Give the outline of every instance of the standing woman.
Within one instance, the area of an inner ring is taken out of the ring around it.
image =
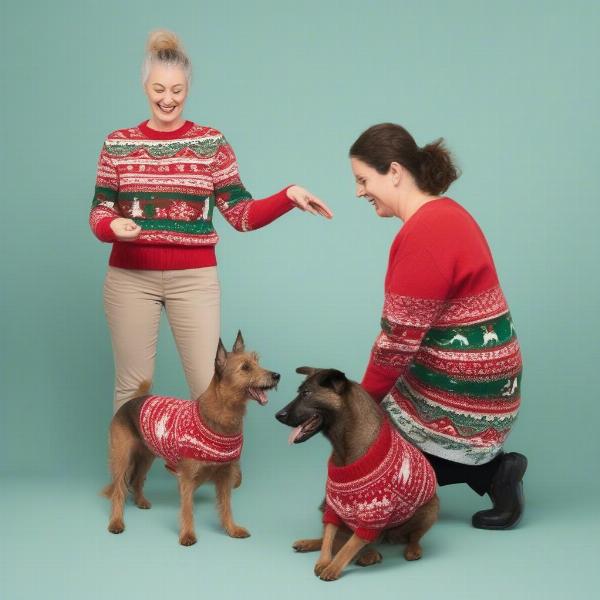
[[[255,201],[240,180],[235,154],[219,130],[183,119],[183,112],[190,84],[191,65],[176,36],[170,32],[160,31],[150,34],[142,74],[144,89],[150,105],[150,118],[134,127],[115,131],[106,138],[99,159],[95,192],[90,215],[90,227],[99,240],[113,244],[104,289],[105,310],[111,334],[115,365],[114,411],[135,395],[141,381],[152,381],[161,309],[165,308],[182,362],[192,398],[198,397],[208,386],[213,374],[214,361],[220,333],[220,290],[216,266],[215,246],[219,239],[211,221],[215,205],[232,227],[243,232],[265,226],[295,207],[330,218],[333,214],[324,203],[304,189],[294,185],[260,201]]]
[[[492,256],[484,235],[470,214],[455,201],[442,195],[459,175],[441,139],[420,149],[412,137],[402,126],[386,123],[370,127],[351,146],[350,157],[358,195],[370,201],[379,217],[397,217],[405,223],[391,245],[380,334],[374,344],[362,385],[381,405],[404,437],[423,451],[435,469],[439,485],[466,483],[480,495],[489,494],[494,508],[473,514],[473,526],[486,529],[504,529],[517,525],[523,510],[522,480],[528,460],[519,453],[503,453],[503,445],[520,408],[521,352],[507,304],[499,284]]]

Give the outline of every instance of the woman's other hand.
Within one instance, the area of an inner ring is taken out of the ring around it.
[[[123,218],[115,218],[110,224],[111,229],[119,241],[131,241],[137,238],[141,231],[141,227],[131,219]]]
[[[297,185],[294,185],[289,188],[286,191],[287,196],[295,205],[297,207],[304,211],[317,215],[319,214],[324,217],[330,219],[333,217],[333,213],[325,203],[317,197],[307,190]]]

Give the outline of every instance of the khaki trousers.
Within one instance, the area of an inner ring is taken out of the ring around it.
[[[192,399],[196,398],[208,387],[214,371],[214,361],[218,344],[220,328],[220,287],[216,267],[163,271],[122,269],[109,266],[104,285],[104,307],[111,335],[115,367],[115,383],[114,406],[115,411],[124,403],[135,396],[141,381],[152,381],[154,369],[161,311],[164,306],[182,363]]]

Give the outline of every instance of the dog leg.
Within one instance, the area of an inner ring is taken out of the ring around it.
[[[151,503],[145,497],[143,493],[143,487],[148,472],[155,458],[153,454],[149,452],[144,448],[137,451],[135,455],[133,475],[132,474],[131,485],[134,497],[134,501],[137,506],[142,509],[147,509],[151,508]]]
[[[324,527],[321,549],[320,555],[314,567],[314,571],[317,576],[320,576],[321,572],[331,563],[333,555],[333,547],[336,536],[338,532],[338,527],[328,522]]]
[[[181,505],[180,518],[180,528],[179,541],[181,545],[188,546],[195,544],[197,540],[194,529],[193,500],[193,495],[197,485],[193,478],[185,472],[180,472],[178,475]]]
[[[241,468],[239,462],[236,462],[232,467],[234,471],[235,477],[233,485],[234,489],[236,489],[240,487],[242,482],[242,475]]]
[[[321,580],[328,581],[337,580],[348,564],[352,561],[359,551],[363,549],[367,542],[359,537],[354,533],[349,541],[345,544],[328,565],[317,574]]]
[[[231,491],[233,487],[233,481],[236,475],[235,470],[226,469],[225,471],[217,476],[215,480],[218,508],[222,525],[228,535],[235,538],[245,538],[250,536],[248,530],[236,524],[234,521],[231,508]]]
[[[409,521],[405,530],[408,537],[408,544],[404,552],[404,556],[406,560],[411,561],[420,559],[422,555],[422,549],[419,542],[425,533],[430,529],[437,519],[439,511],[439,500],[435,495],[428,503],[421,507]]]
[[[112,482],[105,490],[111,501],[111,514],[108,529],[111,533],[119,534],[123,532],[125,528],[123,517],[124,504],[128,492],[127,485],[127,475],[131,467],[131,457],[136,441],[129,429],[114,420],[110,428],[110,468],[112,476]]]

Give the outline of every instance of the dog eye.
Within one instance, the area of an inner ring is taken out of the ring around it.
[[[249,371],[250,369],[250,365],[247,363],[243,363],[241,367],[241,369],[245,371]]]

